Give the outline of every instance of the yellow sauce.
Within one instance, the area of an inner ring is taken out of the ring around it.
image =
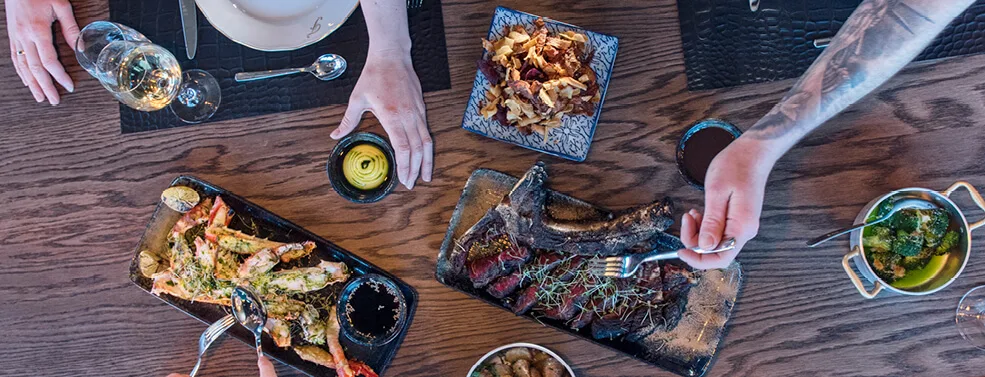
[[[357,189],[364,190],[371,190],[377,188],[386,180],[389,170],[389,164],[386,156],[382,150],[375,146],[370,144],[361,144],[353,147],[348,151],[344,157],[342,168],[343,174],[348,182]]]

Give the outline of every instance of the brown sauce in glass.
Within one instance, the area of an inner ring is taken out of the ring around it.
[[[703,185],[710,164],[717,154],[730,144],[735,138],[732,133],[722,128],[716,127],[708,127],[697,131],[686,140],[683,149],[683,155],[682,164],[685,170],[686,174],[696,182]]]

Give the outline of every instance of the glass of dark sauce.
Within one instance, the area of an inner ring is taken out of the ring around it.
[[[350,340],[365,346],[379,346],[393,341],[401,332],[407,321],[407,306],[405,298],[397,285],[390,279],[378,274],[367,274],[350,281],[341,292],[337,311],[342,331]]]
[[[696,123],[685,131],[677,146],[676,160],[680,174],[690,185],[700,190],[704,189],[705,176],[712,160],[733,141],[741,135],[741,130],[729,123],[718,119],[705,119]]]

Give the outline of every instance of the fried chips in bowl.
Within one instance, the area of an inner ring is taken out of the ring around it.
[[[580,115],[593,116],[601,99],[597,74],[590,66],[594,54],[585,34],[570,30],[556,33],[550,32],[542,18],[536,18],[533,32],[522,25],[506,26],[502,37],[495,40],[482,39],[485,52],[477,64],[479,69],[491,85],[480,105],[479,113],[486,119],[495,119],[501,126],[517,128],[524,136],[535,132],[543,136],[545,143],[551,129],[561,127],[564,115]]]

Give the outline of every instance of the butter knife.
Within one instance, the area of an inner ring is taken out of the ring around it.
[[[193,59],[196,53],[197,47],[197,13],[195,0],[179,0],[182,26],[187,55],[188,59]]]

